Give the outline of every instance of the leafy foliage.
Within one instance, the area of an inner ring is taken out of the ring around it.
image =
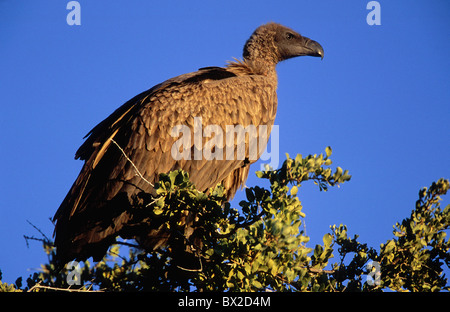
[[[305,233],[303,225],[305,216],[301,202],[297,196],[302,183],[312,180],[322,191],[349,181],[351,176],[339,167],[331,169],[331,148],[327,147],[324,154],[306,156],[298,155],[293,159],[288,156],[280,169],[257,172],[257,177],[270,181],[270,190],[257,186],[245,189],[247,199],[239,202],[239,208],[232,208],[226,200],[224,189],[219,185],[206,194],[195,189],[184,171],[176,171],[160,176],[160,182],[156,185],[157,198],[141,193],[133,209],[133,214],[144,228],[151,221],[171,233],[168,247],[155,251],[146,251],[137,242],[119,241],[112,246],[103,260],[95,264],[86,261],[74,268],[73,264],[61,268],[54,261],[55,250],[50,239],[43,239],[44,249],[49,257],[49,262],[27,279],[25,287],[20,277],[14,286],[0,283],[0,291],[23,290],[43,291],[68,289],[72,290],[139,291],[145,290],[184,291],[377,291],[388,289],[402,291],[427,291],[450,290],[443,272],[443,265],[450,266],[449,242],[445,236],[450,224],[450,204],[442,211],[439,204],[441,197],[449,190],[449,181],[442,179],[419,192],[419,199],[410,216],[394,226],[394,238],[381,245],[379,251],[359,242],[357,235],[350,239],[346,225],[330,226],[330,232],[323,235],[323,245],[308,246],[309,238]],[[336,251],[340,254],[338,262],[330,263]],[[185,220],[191,216],[195,224],[189,225]],[[79,273],[74,281],[74,273]]]
[[[410,217],[403,220],[401,224],[397,223],[394,228],[395,238],[382,245],[378,259],[381,264],[384,286],[396,290],[407,289],[413,291],[437,291],[443,288],[448,290],[447,279],[442,274],[442,261],[450,268],[450,242],[445,240],[446,232],[450,226],[450,204],[442,211],[439,204],[440,195],[446,194],[449,187],[449,180],[440,179],[437,183],[433,182],[429,189],[425,187],[419,191],[419,198],[416,203],[416,207],[412,212]]]

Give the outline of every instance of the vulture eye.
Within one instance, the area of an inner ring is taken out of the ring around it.
[[[292,33],[286,33],[286,39],[288,40],[290,40],[295,37],[294,36]]]

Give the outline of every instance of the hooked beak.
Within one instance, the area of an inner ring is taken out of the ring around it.
[[[321,57],[322,60],[324,56],[324,51],[321,45],[317,42],[306,37],[302,37],[305,39],[304,49],[305,48],[305,55],[317,57]]]

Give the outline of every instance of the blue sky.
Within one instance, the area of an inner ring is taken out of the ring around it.
[[[76,150],[89,130],[131,97],[169,78],[207,66],[221,66],[234,57],[241,57],[243,44],[257,26],[270,21],[281,23],[321,43],[325,51],[324,59],[305,57],[288,60],[278,65],[278,113],[276,121],[280,131],[280,159],[284,161],[284,153],[305,155],[323,152],[328,145],[333,148],[333,165],[348,169],[353,177],[349,183],[324,193],[313,185],[304,185],[298,192],[306,214],[307,233],[311,238],[311,245],[318,243],[332,224],[347,224],[351,235],[360,234],[360,240],[376,248],[392,236],[392,225],[408,216],[413,208],[419,189],[443,177],[450,178],[449,162],[450,148],[450,42],[449,1],[381,1],[381,26],[369,26],[366,21],[368,1],[207,1],[81,1],[81,26],[70,26],[66,23],[67,1],[32,1],[0,0],[0,160],[3,165],[0,183],[0,265],[4,281],[12,282],[19,276],[26,277],[47,260],[40,243],[31,243],[28,248],[22,235],[39,235],[26,221],[32,222],[48,236],[52,236],[53,226],[50,220],[81,169],[82,162],[73,159]],[[260,183],[254,174],[257,164],[251,171],[247,186]],[[234,200],[235,207],[243,195],[239,193]],[[450,203],[446,197],[443,205]]]

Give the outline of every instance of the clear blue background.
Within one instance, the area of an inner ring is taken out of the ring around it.
[[[280,160],[285,160],[284,152],[292,155],[321,153],[329,144],[333,149],[333,165],[349,169],[353,177],[351,181],[326,193],[306,184],[299,191],[306,215],[306,228],[313,248],[333,224],[347,224],[351,235],[360,234],[360,240],[376,248],[392,236],[392,225],[408,216],[414,207],[419,189],[442,177],[450,178],[449,162],[450,148],[450,57],[450,24],[448,16],[450,5],[448,1],[381,1],[381,26],[369,26],[366,22],[368,1],[178,1],[81,1],[81,26],[69,26],[66,22],[66,1],[34,1],[0,0],[0,200],[0,265],[4,281],[13,282],[20,276],[27,277],[48,260],[39,242],[27,245],[22,235],[40,235],[26,221],[32,222],[48,236],[52,236],[53,226],[50,220],[81,169],[82,162],[73,160],[74,153],[89,130],[131,97],[166,79],[207,66],[221,66],[234,57],[241,57],[243,44],[257,26],[272,21],[284,24],[321,43],[325,51],[325,59],[306,57],[289,60],[278,65],[279,85],[278,91],[279,105],[276,124],[280,126]],[[258,166],[254,166],[246,185],[260,184],[254,173]],[[242,193],[235,198],[235,207],[242,197]]]

